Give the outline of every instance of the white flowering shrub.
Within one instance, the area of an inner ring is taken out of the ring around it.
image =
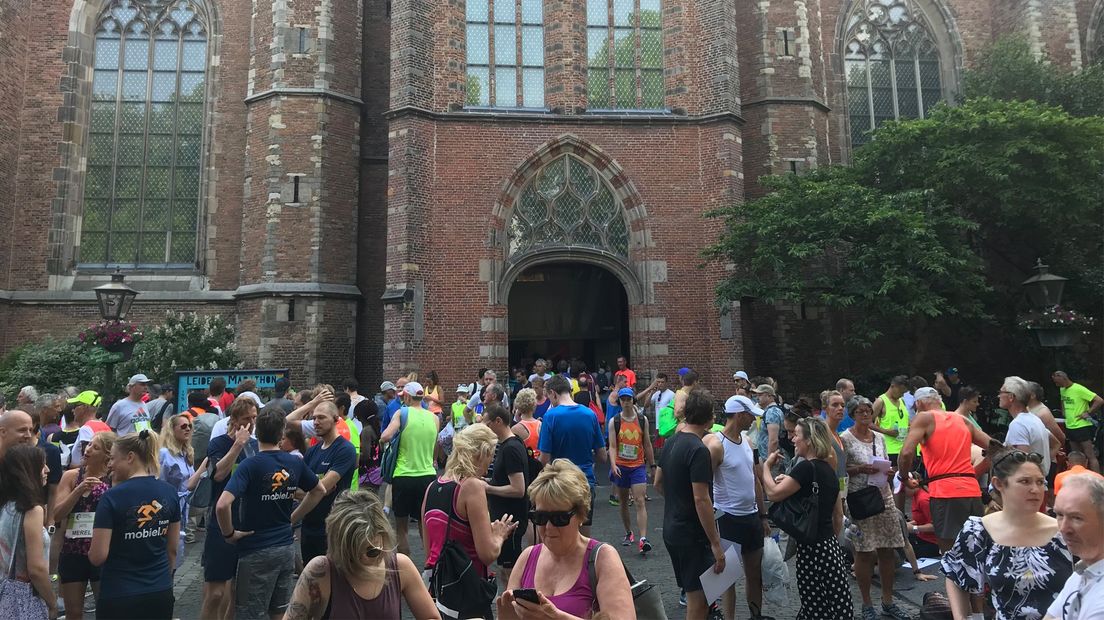
[[[155,381],[169,381],[176,371],[239,368],[243,364],[234,344],[235,336],[234,326],[219,315],[199,315],[195,313],[167,312],[165,322],[153,328],[147,328],[145,337],[136,347],[132,359],[124,364],[125,368],[124,377],[142,372]]]

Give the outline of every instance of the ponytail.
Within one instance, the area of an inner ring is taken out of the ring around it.
[[[143,464],[149,474],[157,477],[160,473],[159,450],[160,446],[157,435],[149,430],[142,430],[137,433],[129,434],[116,440],[115,448],[124,453],[134,453]]]

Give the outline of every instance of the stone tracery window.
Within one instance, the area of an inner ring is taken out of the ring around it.
[[[586,247],[605,251],[627,260],[629,244],[628,226],[622,206],[594,168],[571,155],[565,155],[547,164],[531,179],[516,201],[508,231],[508,255],[515,256],[546,248]]]
[[[904,118],[923,118],[934,105],[943,98],[940,57],[930,26],[909,0],[863,0],[848,20],[846,29],[845,66],[852,145],[858,146],[870,140],[869,132],[889,120]]]
[[[112,0],[100,14],[96,29],[86,176],[84,186],[79,265],[89,267],[192,267],[196,266],[206,90],[208,23],[206,7],[198,0]]]

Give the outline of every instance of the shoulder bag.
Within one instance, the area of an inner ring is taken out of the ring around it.
[[[861,521],[885,512],[885,502],[880,487],[868,485],[863,488],[847,495],[847,505],[852,518]],[[873,437],[872,453],[876,457],[877,452],[877,437]]]
[[[791,536],[799,543],[809,545],[819,542],[819,483],[815,480],[815,471],[810,494],[800,498],[792,496],[783,501],[774,503],[769,507],[768,516],[771,522]],[[815,467],[814,463],[810,462],[811,466]]]

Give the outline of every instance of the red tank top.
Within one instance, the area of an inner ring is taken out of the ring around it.
[[[964,418],[956,413],[941,411],[931,411],[935,428],[928,439],[921,443],[921,451],[929,482],[929,491],[932,498],[964,498],[981,497],[981,493],[970,458],[972,435]],[[937,480],[931,480],[940,476],[948,476]]]

